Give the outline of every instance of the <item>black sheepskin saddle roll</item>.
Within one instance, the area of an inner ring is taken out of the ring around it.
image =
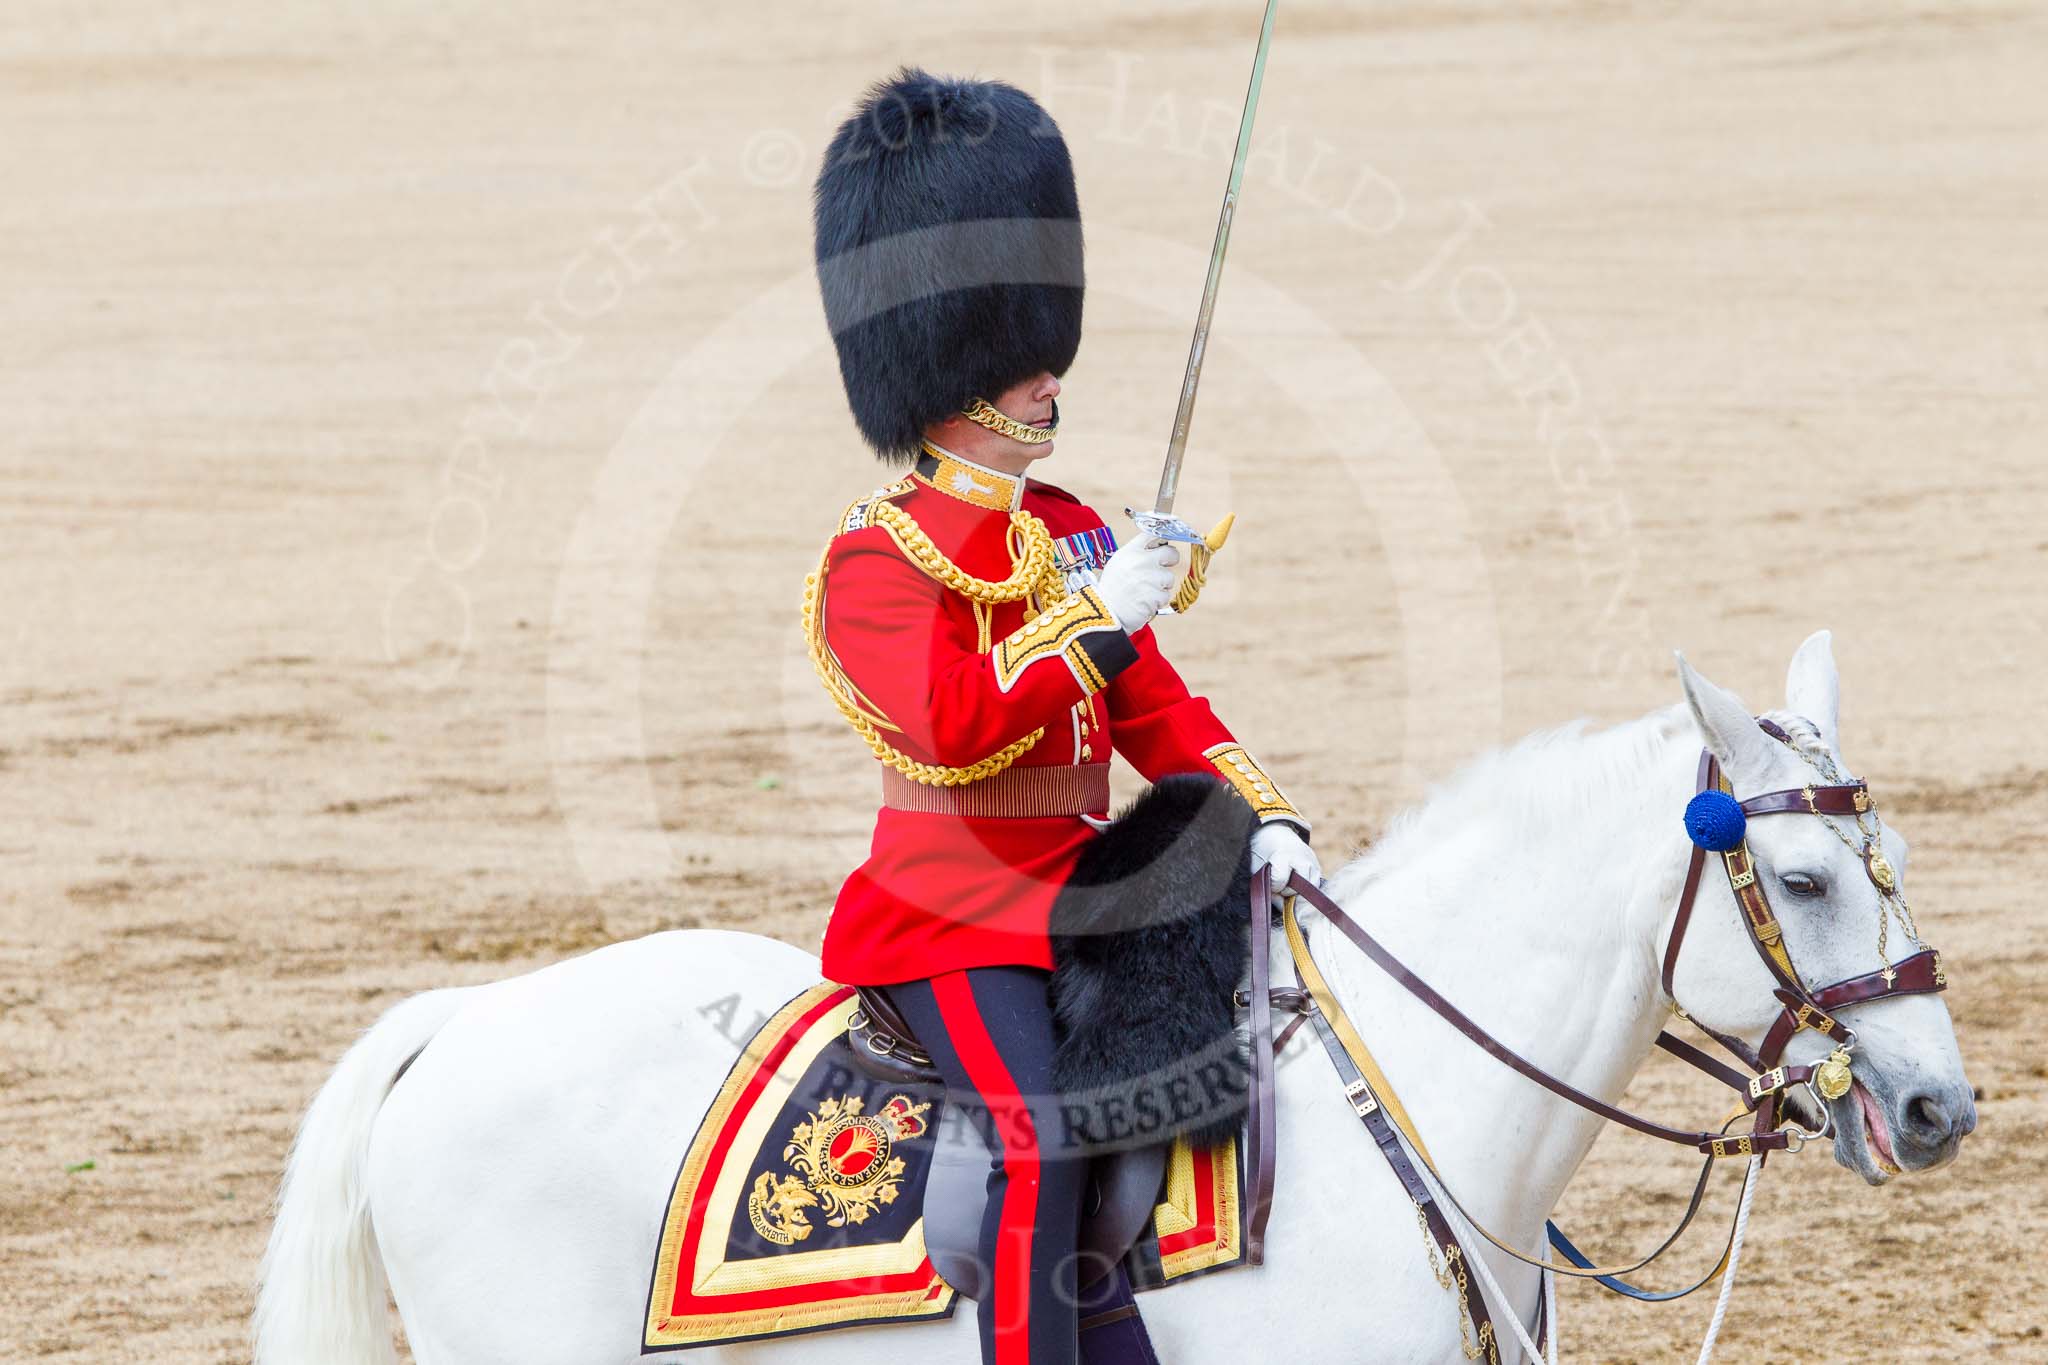
[[[1257,817],[1228,786],[1204,775],[1165,777],[1123,812],[1083,853],[1051,912],[1055,968],[1049,993],[1060,1040],[1053,1067],[1070,1133],[1100,1151],[1146,1145],[1184,1135],[1197,1144],[1219,1143],[1238,1131],[1248,1101],[1249,1053],[1236,1028],[1234,995],[1248,966],[1250,925],[1248,852]]]

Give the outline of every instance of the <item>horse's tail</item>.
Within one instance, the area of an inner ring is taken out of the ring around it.
[[[384,1365],[395,1361],[386,1309],[388,1286],[370,1222],[367,1165],[373,1121],[399,1072],[463,1004],[467,989],[446,989],[414,996],[394,1006],[349,1049],[305,1112],[286,1170],[264,1259],[252,1326],[256,1365]]]

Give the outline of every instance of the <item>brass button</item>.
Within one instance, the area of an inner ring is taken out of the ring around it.
[[[1092,749],[1089,744],[1083,743],[1080,750],[1080,756],[1082,760],[1089,760],[1092,756]]]

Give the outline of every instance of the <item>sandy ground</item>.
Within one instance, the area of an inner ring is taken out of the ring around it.
[[[407,992],[499,977],[664,925],[747,925],[811,944],[872,814],[871,765],[809,678],[794,604],[829,520],[880,477],[853,439],[808,278],[807,180],[837,108],[898,61],[1012,77],[1045,96],[1073,142],[1091,234],[1090,321],[1053,475],[1108,508],[1148,489],[1174,397],[1257,6],[975,6],[353,5],[161,4],[143,12],[17,0],[0,21],[0,413],[0,1360],[237,1360],[268,1203],[297,1112],[353,1034]],[[1983,1122],[1957,1166],[1875,1192],[1813,1153],[1769,1181],[1726,1342],[1731,1358],[2048,1359],[2035,1232],[2047,1217],[2040,896],[2048,806],[2039,721],[2048,273],[2042,254],[2046,23],[2028,4],[1893,6],[1286,5],[1182,505],[1240,523],[1201,612],[1167,627],[1169,650],[1340,846],[1369,835],[1462,755],[1575,714],[1616,720],[1676,699],[1671,646],[1763,705],[1808,629],[1837,629],[1850,751],[1916,844],[1916,900],[1946,959]],[[1605,1140],[1566,1210],[1609,1248],[1644,1242],[1684,1177],[1660,1148]],[[1565,1345],[1580,1360],[1679,1359],[1708,1307],[1637,1308],[1569,1289]],[[1669,1113],[1711,1097],[1654,1067],[1633,1098]]]

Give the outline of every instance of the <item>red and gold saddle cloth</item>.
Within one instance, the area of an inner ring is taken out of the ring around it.
[[[1236,1142],[1197,1149],[1178,1139],[1171,1148],[1163,1189],[1149,1229],[1126,1256],[1125,1267],[1135,1290],[1141,1292],[1201,1273],[1231,1268],[1242,1261],[1240,1179]]]
[[[645,1351],[673,1350],[864,1324],[944,1319],[954,1308],[955,1292],[936,1274],[926,1253],[921,1203],[944,1099],[939,1088],[874,1081],[853,1065],[846,1025],[858,1002],[852,989],[827,983],[811,988],[782,1007],[749,1041],[694,1136],[670,1194],[655,1263],[643,1337]],[[1131,1255],[1132,1279],[1147,1288],[1241,1260],[1239,1175],[1235,1144],[1197,1152],[1177,1143],[1151,1233]]]

